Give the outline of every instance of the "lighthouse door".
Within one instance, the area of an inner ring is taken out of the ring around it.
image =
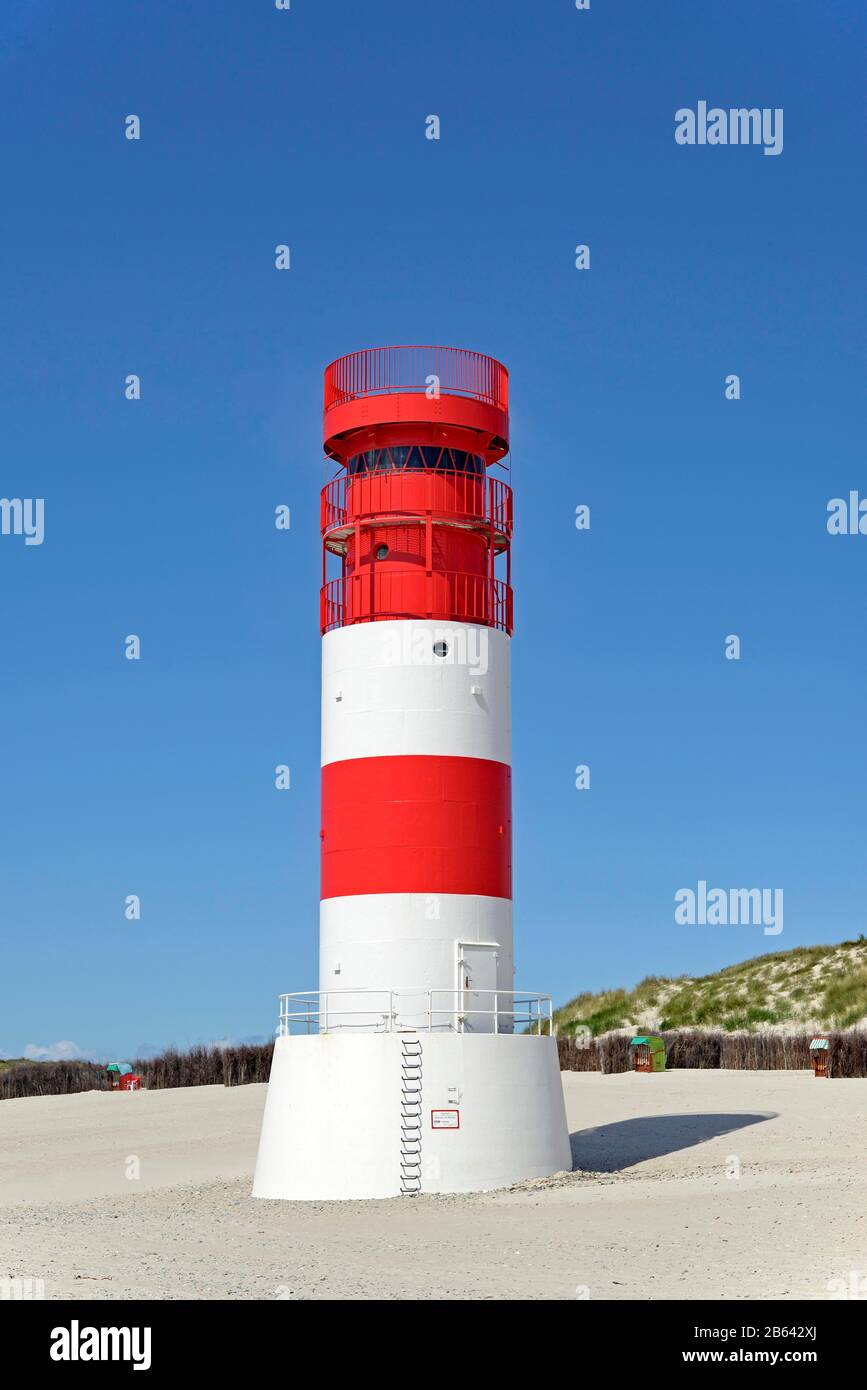
[[[458,978],[459,1028],[467,1032],[496,1032],[498,944],[494,943],[470,943],[458,942]]]

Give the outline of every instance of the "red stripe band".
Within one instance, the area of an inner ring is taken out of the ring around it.
[[[466,757],[409,755],[341,760],[322,767],[322,898],[362,894],[407,892],[472,894],[511,898],[511,769],[501,762]]]

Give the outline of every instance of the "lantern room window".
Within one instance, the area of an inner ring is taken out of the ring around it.
[[[422,445],[395,446],[365,451],[349,459],[347,467],[350,475],[409,471],[414,472],[428,471],[464,473],[477,476],[485,475],[485,462],[483,458],[463,450]]]

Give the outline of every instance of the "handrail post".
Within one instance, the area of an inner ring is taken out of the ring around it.
[[[321,994],[321,1003],[319,1015],[320,1032],[328,1032],[328,996],[327,991]]]

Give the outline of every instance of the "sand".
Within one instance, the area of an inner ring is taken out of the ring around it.
[[[0,1102],[0,1278],[43,1280],[45,1298],[490,1299],[830,1298],[857,1273],[867,1297],[867,1081],[816,1081],[809,1074],[677,1071],[660,1076],[563,1075],[576,1169],[572,1174],[483,1195],[306,1204],[252,1201],[249,1194],[266,1087],[208,1087],[127,1095],[106,1093]]]

